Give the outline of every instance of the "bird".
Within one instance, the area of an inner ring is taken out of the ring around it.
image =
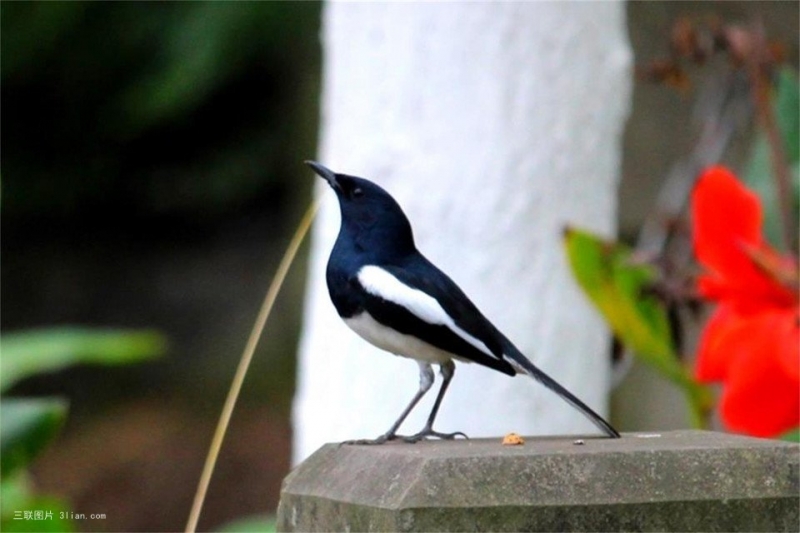
[[[326,267],[326,283],[333,306],[346,325],[369,343],[385,351],[416,360],[419,366],[419,389],[389,430],[376,438],[345,441],[349,444],[381,444],[396,440],[412,443],[429,438],[448,440],[467,436],[462,432],[444,433],[433,430],[433,425],[443,399],[455,373],[455,361],[476,363],[510,376],[525,374],[542,384],[577,409],[610,438],[619,438],[620,434],[604,419],[568,390],[536,366],[496,327],[488,320],[454,281],[416,249],[411,223],[397,201],[383,188],[367,179],[335,172],[314,161],[304,161],[312,170],[327,182],[337,197],[341,215],[340,228]],[[434,365],[439,366],[442,382],[424,428],[413,435],[403,436],[396,433],[406,418],[435,382]]]

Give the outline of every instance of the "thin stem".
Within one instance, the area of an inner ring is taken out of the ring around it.
[[[270,285],[239,363],[221,413],[209,450],[199,482],[185,530],[186,533],[193,533],[196,529],[199,518],[219,453],[236,403],[245,377],[257,345],[278,294],[282,286],[290,267],[303,240],[309,229],[319,207],[319,201],[314,201],[306,211],[287,248]]]
[[[779,209],[783,241],[786,251],[795,251],[794,240],[796,227],[793,222],[791,201],[792,197],[791,188],[791,179],[787,163],[787,159],[783,143],[772,108],[768,84],[765,79],[766,56],[767,50],[762,22],[753,24],[753,45],[748,58],[748,71],[750,75],[757,118],[766,135],[770,151],[770,159],[776,184],[776,191]]]
[[[713,396],[709,388],[697,382],[687,374],[685,382],[681,383],[689,405],[690,413],[691,426],[697,429],[708,429],[709,423],[709,419],[714,403]]]

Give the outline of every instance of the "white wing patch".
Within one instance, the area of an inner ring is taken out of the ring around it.
[[[366,265],[359,270],[357,277],[362,286],[368,293],[394,303],[403,307],[420,319],[430,324],[442,325],[447,327],[454,333],[477,349],[492,357],[496,357],[483,342],[457,326],[454,321],[441,306],[436,299],[420,290],[407,286],[389,272],[374,265]]]

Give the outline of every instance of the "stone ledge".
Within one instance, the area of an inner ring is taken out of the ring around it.
[[[657,434],[625,434],[622,439],[584,438],[582,446],[574,443],[577,437],[529,437],[523,446],[501,446],[499,438],[450,441],[427,441],[416,444],[392,443],[380,446],[353,446],[325,445],[285,478],[277,517],[280,531],[461,531],[636,530],[735,531],[776,530],[797,531],[800,527],[800,448],[795,444],[701,431],[676,431]]]

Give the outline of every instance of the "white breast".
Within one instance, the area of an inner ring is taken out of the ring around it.
[[[368,312],[364,311],[359,314],[343,320],[347,325],[360,336],[377,347],[394,354],[436,364],[440,364],[455,358],[464,361],[453,354],[440,349],[415,337],[398,332],[379,323]]]

